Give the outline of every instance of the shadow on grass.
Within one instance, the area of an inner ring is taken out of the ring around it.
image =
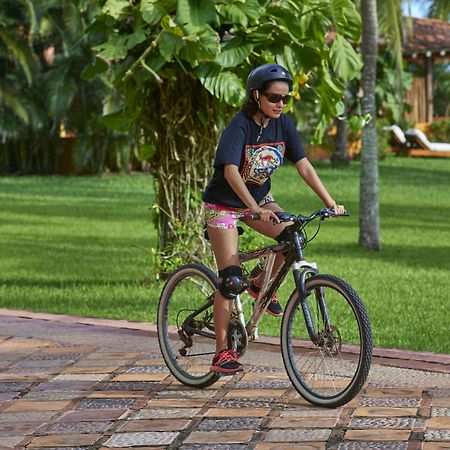
[[[431,205],[424,208],[416,207],[416,205],[402,205],[383,202],[380,204],[381,220],[381,236],[383,239],[383,232],[396,233],[398,236],[398,240],[400,240],[412,243],[423,241],[429,244],[433,243],[440,238],[436,235],[436,231],[449,232],[448,242],[450,242],[450,206],[437,206]]]
[[[61,255],[65,263],[81,262],[85,259],[102,261],[106,257],[114,258],[120,263],[122,258],[130,259],[134,256],[149,256],[147,249],[152,245],[150,237],[144,241],[129,237],[107,236],[103,238],[99,235],[77,236],[72,235],[40,236],[21,236],[9,233],[4,233],[1,237],[6,239],[6,242],[2,242],[2,258],[11,257],[15,258],[19,255],[27,255],[29,259],[46,257],[51,258]]]
[[[447,165],[445,161],[444,163],[439,165],[439,168],[435,169],[429,169],[417,167],[408,167],[392,165],[386,166],[382,164],[380,166],[380,177],[382,185],[386,187],[390,184],[394,184],[407,185],[411,184],[414,188],[418,188],[422,185],[444,186],[448,189],[449,184],[450,162]]]
[[[8,204],[3,204],[1,208],[3,214],[7,215],[26,216],[26,224],[31,216],[47,218],[50,220],[61,218],[76,219],[95,219],[104,221],[111,220],[117,222],[119,216],[124,221],[130,222],[136,220],[147,220],[150,228],[152,225],[151,218],[150,204],[143,204],[141,208],[136,208],[134,204],[130,203],[129,208],[126,203],[120,206],[115,205],[112,207],[105,202],[96,202],[88,205],[83,203],[79,200],[70,202],[72,204],[62,205],[59,202],[56,207],[50,200],[36,202],[20,200],[20,210],[17,205],[12,203]],[[22,226],[25,222],[17,220],[16,224]],[[14,225],[13,220],[9,219],[10,223]]]
[[[15,235],[9,240],[7,235],[2,237],[7,241],[1,243],[2,251],[2,260],[0,266],[5,268],[5,272],[0,275],[0,286],[18,286],[51,287],[67,288],[74,287],[101,285],[114,287],[119,285],[135,283],[139,284],[153,272],[149,254],[143,249],[134,246],[130,238],[123,238],[119,237],[103,239],[90,237],[59,236],[55,237],[29,236],[23,237]]]
[[[153,184],[152,177],[145,174],[129,175],[116,175],[88,176],[85,177],[73,176],[35,176],[17,177],[9,176],[0,178],[1,192],[7,195],[11,193],[15,195],[26,196],[33,198],[50,197],[61,198],[66,197],[72,199],[82,197],[118,201],[129,200],[131,194],[136,199],[137,197],[146,198],[151,202],[153,198]],[[116,187],[119,183],[120,187]],[[100,191],[102,195],[98,195]]]
[[[80,280],[50,280],[28,279],[2,278],[0,282],[0,286],[5,287],[17,287],[26,288],[30,287],[35,288],[46,288],[67,289],[85,287],[143,287],[148,285],[148,280],[132,280],[128,279],[110,280],[90,280],[86,279]]]
[[[438,247],[431,248],[426,246],[417,245],[383,244],[382,251],[376,252],[362,248],[356,244],[333,244],[332,246],[316,245],[313,253],[320,255],[343,257],[350,259],[354,258],[388,262],[395,265],[402,265],[419,269],[423,267],[437,269],[450,270],[450,246],[443,245]]]

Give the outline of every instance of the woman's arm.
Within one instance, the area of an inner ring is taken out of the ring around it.
[[[251,211],[260,215],[260,220],[267,221],[271,219],[279,222],[278,217],[271,211],[263,208],[258,205],[250,193],[241,176],[238,167],[234,165],[224,165],[224,176],[226,180],[229,184],[233,190],[239,197],[242,201]]]
[[[345,214],[345,209],[343,205],[337,205],[323,184],[314,168],[311,164],[307,158],[303,158],[295,164],[297,170],[299,174],[310,187],[317,195],[322,201],[326,207],[334,209],[336,214]]]

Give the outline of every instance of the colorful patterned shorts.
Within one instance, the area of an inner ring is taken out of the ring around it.
[[[228,229],[237,228],[238,215],[244,213],[250,213],[250,210],[245,208],[235,208],[219,205],[217,204],[205,203],[205,219],[204,223],[210,227]],[[275,202],[274,197],[269,192],[259,204],[262,207],[267,204]]]

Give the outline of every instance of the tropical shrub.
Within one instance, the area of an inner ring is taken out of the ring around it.
[[[450,117],[450,62],[441,62],[433,65],[433,107],[434,115],[445,117]]]
[[[438,142],[450,143],[450,120],[442,120],[433,122],[429,126],[428,133],[428,137],[431,141]]]

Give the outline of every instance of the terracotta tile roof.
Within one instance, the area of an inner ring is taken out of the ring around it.
[[[438,53],[442,51],[446,51],[447,55],[450,53],[450,23],[435,19],[412,18],[413,30],[412,37],[409,29],[410,25],[408,23],[409,18],[404,18],[404,54],[410,54],[414,53],[421,54],[431,51],[433,53]]]

